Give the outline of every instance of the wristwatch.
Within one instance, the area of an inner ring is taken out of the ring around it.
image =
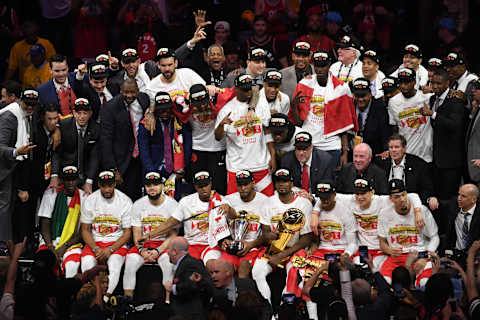
[[[97,250],[100,248],[97,246],[93,248],[92,251],[94,254],[96,251]]]
[[[113,246],[109,246],[109,249],[112,254],[113,254],[115,250],[111,247]]]

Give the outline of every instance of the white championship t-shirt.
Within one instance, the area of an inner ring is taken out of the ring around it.
[[[131,214],[132,202],[129,197],[117,189],[115,188],[114,195],[111,199],[105,199],[101,194],[99,189],[86,198],[82,207],[81,208],[81,215],[80,222],[86,224],[92,224],[92,236],[96,242],[115,242],[123,235],[123,229],[131,227]]]
[[[224,125],[226,144],[226,169],[231,172],[236,172],[240,170],[249,170],[253,172],[268,169],[268,164],[270,160],[270,154],[267,147],[267,142],[272,141],[270,135],[266,136],[264,132],[264,126],[268,126],[268,119],[262,119],[255,115],[253,123],[246,124],[246,116],[248,112],[248,103],[240,102],[236,97],[225,105],[220,111],[217,117],[215,128],[217,128],[222,120],[231,113],[229,117],[234,122]]]
[[[418,69],[416,72],[416,80],[415,89],[419,90],[421,86],[425,86],[427,84],[428,80],[428,70],[421,65],[419,65]],[[402,63],[398,68],[398,69],[393,72],[390,76],[397,78],[398,76],[398,72],[400,69],[405,68]]]
[[[206,83],[197,73],[192,70],[188,68],[179,68],[181,69],[176,69],[175,74],[176,72],[175,79],[170,83],[166,83],[162,81],[163,75],[159,75],[150,81],[145,88],[145,92],[149,95],[151,102],[153,102],[155,97],[156,93],[161,91],[168,92],[173,100],[179,96],[183,96],[189,92],[191,86],[195,84],[201,84],[205,85]]]
[[[215,113],[209,108],[207,111],[201,112],[194,108],[193,112],[189,121],[191,125],[192,129],[192,146],[193,150],[202,151],[212,152],[223,151],[225,150],[225,138],[219,141],[216,140],[214,135],[215,125],[216,120]]]
[[[209,223],[208,214],[209,202],[204,202],[199,199],[198,192],[184,197],[180,200],[176,209],[172,214],[172,217],[179,221],[186,219],[194,215],[199,214],[199,216],[184,222],[183,226],[184,228],[184,236],[190,245],[208,245],[208,235]],[[221,196],[221,203],[229,203]]]
[[[363,77],[362,65],[363,65],[362,61],[356,59],[353,63],[347,66],[342,63],[343,62],[337,61],[331,65],[329,71],[331,74],[344,82],[350,82],[358,78]]]
[[[315,76],[310,79],[305,78],[301,80],[301,83],[314,89],[311,100],[309,113],[306,120],[303,122],[302,129],[308,132],[312,135],[312,142],[314,146],[324,151],[341,149],[341,139],[339,135],[332,136],[328,138],[325,138],[324,133],[324,125],[325,95],[326,87],[322,87],[318,84],[317,77]]]
[[[284,203],[279,199],[278,194],[274,194],[274,195],[270,197],[267,206],[267,210],[265,210],[265,215],[261,217],[261,224],[271,226],[272,231],[276,231],[284,213],[287,209],[292,208],[296,208],[303,212],[305,218],[305,222],[301,229],[293,234],[290,240],[287,245],[287,247],[291,247],[296,244],[299,239],[300,235],[303,235],[312,232],[310,228],[310,222],[312,211],[312,204],[305,198],[295,195],[293,201],[287,204]]]
[[[142,234],[148,234],[154,229],[158,227],[167,220],[176,209],[178,204],[176,200],[166,195],[163,203],[158,206],[153,205],[148,198],[148,196],[144,196],[135,202],[132,207],[131,215],[132,219],[131,223],[132,227],[142,227]],[[164,241],[166,238],[166,234],[150,239],[154,241]]]
[[[239,211],[244,210],[248,213],[247,218],[249,222],[249,226],[248,231],[244,236],[244,240],[249,241],[254,241],[260,236],[261,232],[261,226],[260,217],[265,215],[266,206],[269,198],[260,192],[256,192],[254,199],[249,202],[244,202],[240,197],[239,192],[228,195],[225,197],[238,214]]]
[[[403,253],[407,253],[412,250],[421,251],[426,250],[427,244],[427,239],[424,237],[431,238],[438,233],[438,229],[434,219],[429,210],[424,206],[422,206],[422,213],[424,217],[425,224],[420,233],[416,227],[415,222],[414,208],[412,204],[408,215],[401,215],[397,213],[393,207],[383,209],[380,213],[378,224],[378,234],[379,236],[387,239],[388,244],[392,247],[399,247],[403,248]]]
[[[433,130],[431,126],[430,117],[421,115],[420,110],[425,104],[428,105],[431,94],[425,95],[418,89],[416,93],[412,98],[405,98],[403,94],[398,94],[391,98],[388,105],[389,121],[390,125],[396,125],[399,129],[399,134],[403,135],[407,141],[407,148],[406,152],[420,157],[427,162],[432,162],[433,144]]]
[[[321,209],[321,200],[319,199],[314,206],[313,211],[319,212],[318,219],[318,224],[320,240],[318,247],[319,249],[334,250],[345,250],[348,244],[346,233],[351,233],[355,234],[356,230],[356,223],[354,217],[348,209],[342,203],[337,201],[334,208],[328,212]]]

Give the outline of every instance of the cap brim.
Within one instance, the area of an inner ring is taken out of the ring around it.
[[[312,52],[310,50],[296,49],[295,48],[292,52],[296,54],[301,54],[308,55]]]
[[[171,108],[172,106],[173,105],[169,103],[165,104],[159,104],[155,103],[154,108],[155,110],[159,109],[157,110],[166,110]]]
[[[241,89],[248,90],[252,89],[253,84],[252,86],[252,84],[245,85],[247,84],[239,84],[241,85],[237,85],[234,87]]]
[[[208,102],[209,99],[208,96],[202,99],[198,100],[190,99],[192,100],[190,100],[192,104],[192,105],[197,106],[201,105],[207,102]]]
[[[339,43],[335,43],[335,46],[339,48],[347,48],[351,47],[351,44]]]
[[[370,89],[353,89],[352,92],[355,95],[363,96],[371,92]]]
[[[331,197],[333,195],[333,191],[329,192],[317,192],[316,194],[319,198],[323,199],[327,199]]]
[[[354,187],[354,192],[359,193],[366,193],[372,190],[369,188],[360,188]]]
[[[273,178],[274,182],[281,181],[292,181],[291,177],[281,176],[274,176]]]
[[[255,181],[251,178],[236,178],[236,183],[239,184],[248,184],[252,182],[253,182]]]
[[[270,131],[273,132],[282,132],[288,129],[288,126],[279,127],[277,126],[269,126]]]
[[[311,140],[310,142],[295,142],[294,145],[296,147],[308,147],[312,145],[312,144]]]
[[[125,63],[132,62],[137,60],[140,58],[137,56],[131,56],[127,57],[122,57],[121,60]]]
[[[313,61],[314,66],[318,66],[323,67],[329,65],[327,64],[331,64],[331,61],[329,60],[325,60],[327,61]]]
[[[273,84],[281,84],[282,81],[280,80],[266,79],[265,78],[264,83]]]
[[[205,186],[211,183],[211,180],[209,179],[202,179],[204,180],[194,181],[194,185],[201,186]]]
[[[74,110],[77,111],[85,110],[86,111],[91,111],[92,109],[92,107],[90,105],[86,106],[87,105],[83,105],[79,106],[74,106]]]

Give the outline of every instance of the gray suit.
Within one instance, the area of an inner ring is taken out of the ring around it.
[[[282,83],[280,88],[280,92],[281,91],[289,96],[291,102],[293,98],[292,96],[297,85],[297,79],[294,65],[293,65],[280,70],[280,71],[282,75]],[[313,74],[315,74],[313,67],[313,65],[310,65],[312,73]]]
[[[474,117],[470,121],[467,132],[466,139],[467,159],[467,163],[468,173],[471,179],[478,185],[480,182],[480,168],[474,167],[472,166],[471,161],[473,159],[480,159],[480,112],[477,110]]]
[[[17,118],[13,113],[6,111],[0,115],[0,240],[6,240],[11,239],[11,203],[13,202],[12,195],[12,174],[17,164],[16,160],[13,156],[17,135]]]

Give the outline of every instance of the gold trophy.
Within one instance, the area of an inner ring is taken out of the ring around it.
[[[318,257],[312,256],[307,258],[300,256],[295,256],[292,260],[293,266],[297,268],[306,268],[303,276],[304,282],[311,278],[314,273],[325,264],[329,263],[328,262]],[[319,277],[314,285],[316,287],[318,286],[322,278],[323,277]],[[328,274],[328,270],[324,270],[322,274]]]
[[[289,208],[284,212],[280,221],[278,224],[277,231],[279,235],[278,239],[271,241],[270,245],[266,253],[267,255],[271,256],[283,251],[291,239],[292,236],[304,226],[305,222],[305,216],[302,211],[296,208]],[[278,267],[283,268],[283,263],[289,259],[289,257],[285,257],[287,258],[282,259],[282,264],[279,264]],[[264,256],[262,259],[268,261],[268,258]]]

